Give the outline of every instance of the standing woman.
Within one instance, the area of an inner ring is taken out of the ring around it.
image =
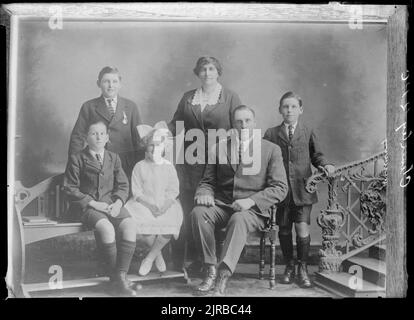
[[[202,163],[189,164],[185,158],[183,164],[176,165],[180,181],[180,199],[184,213],[184,222],[179,239],[173,245],[173,254],[176,268],[181,268],[184,260],[184,245],[186,239],[188,244],[188,252],[187,256],[190,260],[197,261],[199,253],[195,253],[193,245],[189,215],[194,205],[194,194],[200,180],[201,180],[208,154],[207,149],[207,137],[208,129],[222,129],[229,130],[231,127],[231,115],[234,108],[238,107],[241,103],[239,96],[234,92],[222,86],[219,82],[219,78],[222,74],[222,67],[219,61],[213,57],[202,57],[197,60],[195,68],[193,70],[194,74],[200,79],[201,85],[199,88],[186,92],[181,99],[169,127],[174,136],[179,134],[177,121],[183,122],[184,128],[184,134],[191,129],[199,129],[203,131],[205,136],[205,145],[199,146],[205,150],[205,157]],[[185,150],[191,145],[202,142],[195,139],[183,142]],[[191,269],[199,270],[199,266],[196,262]]]

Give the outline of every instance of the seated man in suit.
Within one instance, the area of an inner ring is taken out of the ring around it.
[[[248,233],[262,229],[270,214],[270,207],[284,200],[288,192],[287,180],[280,148],[276,145],[262,139],[260,133],[255,132],[255,115],[254,110],[246,106],[242,105],[234,109],[232,116],[232,121],[236,134],[217,144],[211,154],[202,179],[199,184],[195,196],[195,206],[191,214],[192,229],[196,245],[202,255],[206,273],[205,277],[201,284],[195,288],[195,294],[201,295],[206,294],[214,288],[214,295],[224,295],[228,279],[234,271],[246,241]],[[226,227],[227,232],[222,252],[218,262],[216,256],[215,229]],[[251,168],[246,164],[247,154],[253,154]],[[248,170],[253,168],[257,170]]]

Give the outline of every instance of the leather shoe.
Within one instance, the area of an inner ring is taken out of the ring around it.
[[[132,288],[135,286],[137,290],[140,286],[139,284],[135,285],[126,279],[126,272],[120,272],[111,278],[110,289],[111,293],[118,296],[126,296],[133,297],[137,295],[137,292]]]
[[[213,295],[216,296],[225,296],[225,293],[227,285],[228,279],[230,278],[231,274],[228,270],[220,270],[219,275],[217,279],[216,284]]]
[[[295,266],[294,261],[291,261],[287,263],[284,273],[281,279],[281,283],[286,284],[292,284],[295,278]]]
[[[307,268],[307,264],[304,262],[299,262],[297,274],[298,274],[298,283],[300,287],[306,288],[310,288],[312,285],[312,284],[309,278]]]
[[[196,261],[192,263],[187,267],[185,268],[187,273],[190,277],[203,277],[203,267],[204,267],[203,263],[199,261]]]
[[[207,293],[214,288],[217,275],[217,271],[215,265],[208,265],[206,268],[206,273],[205,277],[201,283],[201,284],[195,287],[195,292],[196,294],[200,294]]]

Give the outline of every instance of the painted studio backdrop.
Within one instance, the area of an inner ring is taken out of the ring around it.
[[[104,65],[115,66],[121,71],[123,87],[119,94],[136,102],[144,122],[151,125],[160,120],[170,121],[183,93],[200,85],[192,70],[198,57],[206,55],[217,57],[223,65],[223,74],[219,81],[225,86],[238,93],[243,103],[255,108],[258,127],[263,130],[281,123],[282,118],[277,109],[279,97],[287,91],[295,91],[302,97],[304,104],[303,120],[310,126],[316,128],[326,156],[337,165],[364,158],[383,149],[381,142],[386,138],[386,30],[384,25],[363,25],[363,29],[350,29],[348,24],[274,23],[160,22],[83,22],[63,21],[63,29],[50,29],[46,21],[27,21],[20,24],[16,131],[15,178],[29,187],[52,175],[63,172],[66,166],[69,137],[82,103],[101,94],[96,82],[98,73]],[[312,221],[312,238],[317,241],[320,237],[320,230],[314,221],[320,210],[326,207],[326,189],[320,188],[319,204],[314,206]]]

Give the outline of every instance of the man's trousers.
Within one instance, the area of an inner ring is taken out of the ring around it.
[[[205,263],[216,265],[221,263],[225,263],[232,273],[234,271],[247,240],[248,233],[264,229],[265,223],[265,218],[256,214],[253,210],[234,212],[231,208],[222,206],[214,206],[210,207],[202,206],[195,206],[191,213],[191,219],[193,235],[197,249],[201,254]],[[216,255],[216,245],[215,232],[216,228],[222,229],[226,227],[226,237],[224,242],[224,246],[218,261]]]

